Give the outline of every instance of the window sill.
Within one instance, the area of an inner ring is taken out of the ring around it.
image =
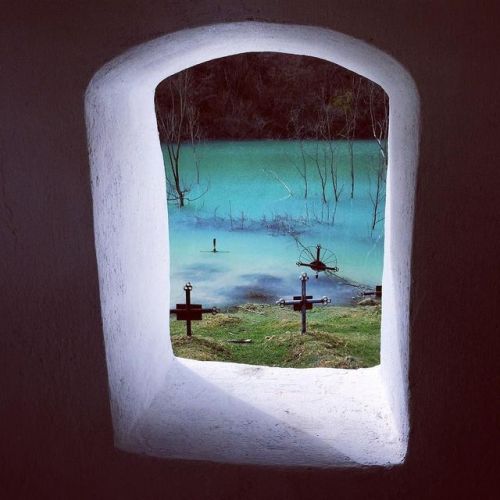
[[[160,391],[134,427],[122,447],[129,451],[158,457],[244,464],[327,467],[341,466],[391,465],[403,462],[405,445],[400,440],[393,424],[389,406],[383,397],[384,391],[379,367],[355,370],[320,368],[307,369],[279,368],[216,362],[205,362],[176,358]]]

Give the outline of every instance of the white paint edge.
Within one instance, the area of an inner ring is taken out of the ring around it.
[[[95,241],[115,443],[119,448],[161,456],[172,456],[150,441],[146,448],[141,437],[157,428],[156,442],[175,438],[175,421],[165,428],[154,417],[159,409],[167,414],[190,404],[177,390],[173,378],[180,365],[202,379],[202,384],[226,379],[231,376],[251,392],[259,385],[247,372],[228,363],[200,363],[176,360],[172,351],[169,335],[169,268],[168,221],[164,170],[154,111],[154,90],[159,82],[178,71],[211,59],[252,51],[270,51],[314,56],[339,64],[376,82],[386,90],[390,99],[389,173],[387,182],[386,229],[384,259],[381,364],[375,385],[356,371],[341,374],[342,370],[328,369],[326,375],[306,375],[304,370],[260,368],[273,379],[276,391],[283,391],[292,377],[295,381],[294,393],[311,390],[306,382],[321,377],[321,386],[327,380],[347,380],[357,405],[348,407],[343,399],[327,399],[318,406],[311,405],[308,415],[313,420],[316,412],[330,411],[345,417],[336,420],[353,439],[349,462],[360,464],[380,464],[399,463],[404,460],[409,429],[408,404],[408,352],[411,249],[419,131],[419,99],[414,82],[404,68],[388,55],[358,40],[326,29],[313,27],[246,22],[216,25],[177,32],[134,48],[105,65],[93,78],[86,92],[85,103],[91,170]],[[384,431],[373,439],[363,433],[374,409],[390,417],[398,445],[387,451],[390,440]],[[254,401],[254,409],[276,418],[272,394]],[[287,465],[286,459],[279,460],[272,454],[261,453],[256,441],[253,457],[258,463]],[[208,439],[206,450],[193,458],[224,461]],[[330,466],[346,464],[334,453],[323,464]],[[227,460],[236,463],[245,462],[245,455],[232,454]],[[237,401],[244,401],[244,395],[234,390],[229,394]],[[370,449],[373,445],[379,449],[378,459],[372,461]],[[303,426],[295,426],[300,433],[309,426],[305,414]],[[361,394],[372,394],[371,400],[360,398]],[[356,432],[347,432],[356,420]],[[310,457],[310,465],[318,465],[318,461]],[[193,420],[193,433],[200,423]],[[365,419],[354,419],[354,415],[365,415]],[[287,450],[284,437],[279,444]],[[220,448],[229,443],[218,442]]]

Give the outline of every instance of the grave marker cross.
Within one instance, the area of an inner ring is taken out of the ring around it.
[[[320,299],[313,299],[312,295],[307,295],[306,288],[306,283],[308,279],[307,273],[302,273],[300,277],[301,283],[301,296],[293,296],[293,300],[281,299],[275,303],[282,307],[289,305],[293,305],[293,309],[296,311],[301,311],[301,317],[302,321],[301,330],[302,335],[306,333],[306,311],[313,308],[313,304],[326,304],[331,303],[331,299],[325,296]]]
[[[189,337],[192,335],[191,322],[193,321],[202,320],[202,314],[207,313],[217,314],[219,311],[216,307],[210,308],[202,308],[202,304],[191,304],[191,292],[193,288],[192,284],[189,281],[184,287],[186,298],[186,304],[176,304],[176,309],[170,309],[170,314],[176,314],[176,320],[186,321],[186,332]]]
[[[316,253],[315,257],[310,249],[304,247],[304,251],[301,255],[307,256],[307,253],[315,259],[308,263],[299,260],[297,263],[298,266],[303,266],[311,268],[315,273],[315,277],[318,278],[320,272],[324,272],[329,271],[335,273],[339,271],[339,268],[335,265],[336,266],[328,265],[325,261],[330,260],[335,256],[331,252],[327,250],[322,248],[319,243],[316,247]]]
[[[375,291],[369,292],[363,292],[363,295],[366,296],[371,295],[375,295],[375,297],[381,298],[382,296],[382,285],[377,285]]]

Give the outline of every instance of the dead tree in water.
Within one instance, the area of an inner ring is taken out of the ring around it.
[[[387,144],[389,120],[389,107],[388,96],[381,88],[370,82],[369,101],[370,120],[372,129],[372,134],[378,145],[381,157],[386,168],[388,164],[388,157]]]
[[[375,191],[373,194],[371,187],[371,178],[369,175],[369,182],[370,186],[369,191],[369,195],[372,205],[371,231],[374,230],[376,225],[385,218],[379,213],[385,197],[385,168],[383,160],[379,155],[378,160],[378,165],[375,169],[376,176],[375,185]]]
[[[370,189],[369,194],[372,205],[372,210],[371,231],[375,229],[376,224],[382,221],[384,217],[379,213],[385,197],[385,189],[388,161],[387,143],[388,131],[388,97],[382,89],[374,84],[370,82],[369,97],[369,107],[372,132],[373,136],[377,143],[379,152],[378,159],[375,169],[376,178],[375,189],[373,194],[370,181]]]
[[[334,224],[337,208],[344,186],[340,184],[338,172],[338,166],[336,154],[335,137],[335,132],[333,127],[335,110],[327,96],[326,90],[322,89],[321,103],[318,110],[315,129],[316,141],[316,151],[315,155],[311,157],[316,166],[320,182],[322,203],[327,207],[328,219],[329,223]],[[331,201],[333,205],[333,211],[330,218],[330,204],[326,192],[328,176],[330,176],[332,191],[332,196]]]
[[[339,135],[347,141],[350,169],[350,178],[351,182],[350,199],[354,198],[355,184],[354,144],[354,140],[356,135],[358,112],[362,82],[361,77],[353,75],[351,81],[351,88],[344,89],[335,96],[332,100],[333,107],[343,115],[344,125]]]
[[[320,181],[321,191],[321,195],[322,202],[325,206],[328,202],[326,195],[326,189],[328,173],[327,166],[328,160],[326,150],[320,151],[319,145],[317,142],[316,146],[316,150],[314,155],[310,155],[316,166],[316,170]]]
[[[186,201],[193,201],[201,197],[204,193],[195,198],[188,198],[191,187],[185,183],[185,177],[181,163],[181,153],[186,142],[190,142],[193,149],[197,173],[197,178],[199,182],[199,171],[196,145],[200,138],[198,111],[192,102],[193,85],[189,71],[186,70],[167,79],[162,86],[166,86],[166,94],[168,113],[161,113],[157,94],[155,98],[155,105],[160,136],[165,145],[168,155],[168,164],[170,168],[166,170],[168,197],[168,201],[176,201],[180,208],[184,207]]]
[[[295,164],[295,161],[292,161],[298,173],[302,179],[304,184],[304,199],[307,199],[308,195],[308,179],[306,154],[304,148],[304,138],[305,128],[301,120],[301,108],[297,107],[291,110],[290,115],[289,126],[292,137],[299,141],[299,145],[301,154],[301,161],[299,165]]]
[[[335,219],[337,208],[344,186],[345,185],[339,183],[338,166],[334,141],[335,134],[332,127],[333,119],[333,111],[330,106],[323,106],[322,112],[320,116],[319,125],[320,138],[322,139],[324,146],[324,160],[329,168],[333,196],[332,200],[333,204],[333,212],[331,218],[331,224],[335,224]]]

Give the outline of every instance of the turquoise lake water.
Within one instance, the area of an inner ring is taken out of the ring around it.
[[[226,306],[250,302],[259,303],[272,303],[280,297],[289,297],[300,292],[299,274],[305,270],[309,274],[308,293],[318,297],[328,295],[336,305],[350,304],[360,289],[349,282],[369,289],[382,282],[384,226],[381,220],[372,231],[373,206],[369,194],[375,195],[379,150],[375,141],[354,141],[355,182],[354,199],[350,198],[351,185],[348,147],[344,141],[334,142],[334,156],[339,186],[344,187],[332,222],[335,204],[329,167],[325,191],[327,203],[323,202],[320,178],[317,172],[316,159],[321,167],[328,144],[320,142],[274,141],[221,142],[199,144],[195,154],[190,146],[184,146],[181,155],[181,173],[184,186],[189,187],[188,199],[200,198],[179,209],[175,201],[169,202],[169,232],[170,236],[172,304],[184,301],[183,285],[189,280],[193,285],[192,300],[205,306]],[[317,244],[335,255],[339,277],[320,274],[318,280],[310,269],[296,266],[296,262],[307,257],[304,247],[314,249]],[[308,196],[304,198],[304,182],[296,167],[303,168],[304,158],[307,166]],[[213,238],[217,239],[217,253],[210,252]],[[168,157],[164,148],[166,171],[169,176]],[[379,217],[384,215],[383,199]],[[196,172],[196,160],[199,165],[199,176]]]

